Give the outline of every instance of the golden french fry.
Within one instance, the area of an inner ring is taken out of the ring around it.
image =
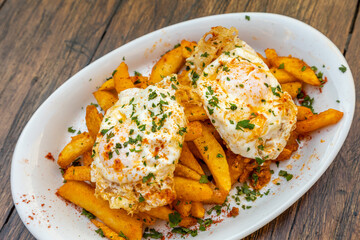
[[[209,200],[205,200],[201,202],[208,204],[223,204],[227,198],[228,192],[220,189],[215,186],[215,185],[210,182],[209,185],[213,191],[213,195],[212,196]]]
[[[332,109],[328,109],[328,110],[312,116],[305,120],[297,122],[296,127],[296,131],[299,133],[305,133],[313,131],[336,123],[340,121],[343,116],[343,112],[341,112],[337,110]]]
[[[179,74],[178,75],[178,82],[182,85],[187,86],[191,86],[191,80],[189,76],[189,71],[184,70]]]
[[[145,89],[148,85],[148,77],[142,76],[134,76],[130,77],[130,78],[135,87],[141,88]]]
[[[172,204],[176,211],[177,211],[182,215],[180,216],[188,217],[190,214],[192,206],[192,202],[191,201],[187,201],[175,200]]]
[[[204,203],[198,202],[192,202],[191,215],[196,218],[203,218],[205,214],[205,210],[203,204]]]
[[[92,156],[92,152],[90,151],[86,152],[83,154],[83,165],[86,166],[90,166],[93,161],[93,158],[90,156]]]
[[[138,220],[142,221],[146,226],[150,226],[155,224],[156,222],[156,218],[152,216],[149,215],[149,214],[142,212],[140,212],[136,214]]]
[[[203,175],[205,174],[201,166],[195,158],[190,150],[188,146],[188,143],[184,142],[183,145],[182,150],[179,161],[181,164],[193,170],[199,174],[199,175]]]
[[[270,63],[266,58],[262,56],[263,55],[257,52],[257,54],[270,69]]]
[[[104,90],[102,91],[111,90],[115,89],[114,79],[112,78],[111,78],[104,83],[102,85],[98,90]]]
[[[311,110],[311,109],[308,108],[303,106],[297,106],[298,112],[297,116],[297,120],[300,121],[305,120],[314,115]]]
[[[117,93],[119,93],[124,90],[129,88],[133,88],[135,87],[129,76],[128,70],[128,66],[123,62],[122,62],[113,73],[114,85]]]
[[[206,112],[202,106],[200,106],[193,104],[186,104],[184,110],[185,114],[187,118],[190,122],[193,121],[200,121],[207,120],[208,118]]]
[[[189,123],[187,127],[187,132],[185,136],[185,141],[192,141],[196,139],[197,138],[202,136],[202,127],[200,122],[198,121],[189,122]]]
[[[273,49],[266,49],[265,52],[266,57],[272,67],[273,67],[274,63],[275,60],[278,56],[275,50]]]
[[[118,95],[110,91],[101,91],[101,90],[93,93],[94,96],[100,106],[105,112],[118,101]]]
[[[270,70],[274,76],[278,81],[280,84],[294,82],[299,81],[295,77],[286,71],[282,69],[277,69],[279,68],[272,67]]]
[[[169,223],[169,214],[174,214],[175,211],[170,209],[168,206],[164,206],[155,208],[145,212],[151,216],[164,220],[168,221]],[[179,226],[185,227],[189,227],[196,224],[197,222],[197,220],[193,218],[189,217],[182,217],[181,221],[179,224]]]
[[[292,155],[292,151],[286,148],[283,149],[283,150],[276,159],[276,161],[282,161],[290,159],[291,155]]]
[[[96,139],[96,137],[99,131],[102,120],[102,118],[97,109],[94,105],[88,105],[86,109],[86,114],[85,118],[86,122],[86,125],[90,134],[92,138]]]
[[[203,123],[203,127],[204,125],[213,135],[219,143],[223,146],[225,146],[224,142],[219,133],[214,126],[215,125],[212,125],[210,121],[204,121]]]
[[[188,147],[190,151],[193,155],[194,156],[199,159],[204,160],[201,158],[203,158],[202,156],[193,142],[186,142]]]
[[[95,191],[93,187],[84,182],[76,181],[68,181],[58,189],[57,194],[69,201],[85,209],[93,214],[101,220],[106,225],[114,231],[118,233],[122,232],[126,236],[131,240],[140,240],[142,237],[142,222],[138,220],[134,217],[129,216],[126,211],[122,209],[110,209],[108,201],[95,197]]]
[[[186,40],[182,40],[181,42],[182,54],[185,59],[191,56],[191,55],[194,51],[194,50],[197,45],[197,43],[195,42],[190,42]]]
[[[151,85],[161,81],[163,78],[171,74],[176,73],[180,70],[180,68],[184,65],[185,59],[182,55],[182,49],[181,47],[177,47],[163,55],[160,59],[154,66],[151,73],[149,81]]]
[[[322,85],[320,81],[317,77],[314,71],[303,61],[297,58],[291,57],[278,57],[273,61],[273,65],[278,68],[281,66],[284,70],[291,74],[299,80],[300,80],[311,85],[318,86]]]
[[[64,168],[74,161],[77,158],[86,152],[91,150],[94,143],[94,140],[87,131],[78,135],[74,136],[70,142],[64,148],[60,153],[57,161],[58,165],[62,168]]]
[[[120,238],[119,233],[114,232],[114,231],[104,224],[94,219],[89,220],[97,227],[102,230],[103,233],[106,238],[114,240],[127,240],[123,237],[121,237]]]
[[[175,176],[178,176],[191,179],[197,181],[199,181],[201,177],[202,176],[195,171],[186,166],[183,165],[179,163],[176,167],[174,172]]]
[[[223,149],[220,144],[208,129],[203,125],[203,136],[198,138],[193,141],[198,150],[202,156],[202,158],[205,162],[212,174],[218,187],[223,190],[229,192],[231,188],[231,180],[229,171],[229,167],[227,162],[225,153]]]
[[[202,184],[198,181],[193,180],[180,177],[174,177],[175,189],[176,194],[178,199],[180,200],[191,201],[202,201],[210,199],[213,193],[213,192],[210,187],[206,184]]]
[[[227,160],[228,162],[230,175],[231,179],[231,183],[232,185],[235,184],[238,180],[244,169],[245,165],[242,156],[235,154],[229,150],[227,150],[226,153]]]
[[[297,95],[297,94],[301,92],[302,87],[302,83],[300,82],[292,82],[288,83],[285,83],[281,84],[281,86],[282,90],[288,92],[290,96],[294,99]]]
[[[65,172],[63,176],[64,180],[70,181],[68,180],[79,181],[90,181],[91,179],[91,168],[88,166],[70,166]]]

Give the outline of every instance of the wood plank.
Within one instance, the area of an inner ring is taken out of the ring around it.
[[[74,1],[28,1],[26,5],[20,0],[7,0],[0,12],[0,54],[1,58],[0,65],[0,109],[1,113],[0,124],[0,183],[4,187],[0,195],[0,226],[2,226],[12,205],[9,180],[11,157],[17,139],[21,131],[32,114],[45,99],[59,86],[72,75],[88,64],[104,32],[106,27],[118,5],[118,1],[88,1],[84,2]]]
[[[33,240],[37,239],[32,236],[32,235],[25,227],[15,210],[14,212],[9,219],[8,223],[1,229],[0,235],[0,239],[8,239],[27,240]]]

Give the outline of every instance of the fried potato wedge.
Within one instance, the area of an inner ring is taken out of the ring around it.
[[[88,166],[70,166],[65,172],[63,176],[64,180],[69,181],[71,180],[76,181],[90,181],[91,179],[91,168]]]
[[[192,207],[192,203],[191,201],[187,201],[175,200],[172,204],[176,211],[177,211],[182,215],[180,216],[188,217],[190,214]]]
[[[130,78],[135,87],[141,88],[146,89],[144,88],[148,87],[148,77],[142,76],[134,76],[130,77]]]
[[[186,166],[183,165],[179,163],[178,165],[177,163],[174,173],[175,176],[178,176],[190,179],[197,181],[199,181],[201,177],[202,176],[195,171]]]
[[[151,73],[150,77],[149,82],[151,85],[161,81],[163,78],[171,74],[176,73],[177,73],[184,64],[185,63],[185,59],[182,54],[182,49],[181,47],[177,47],[163,55],[160,59],[154,66]]]
[[[274,76],[278,81],[280,84],[294,82],[298,81],[295,77],[286,71],[282,69],[277,69],[279,68],[271,67],[270,70]]]
[[[220,144],[208,129],[203,125],[203,136],[198,138],[193,141],[198,150],[202,156],[202,158],[205,162],[213,176],[218,187],[223,190],[229,192],[231,188],[231,180],[229,171],[229,167],[227,162],[225,153],[223,149]]]
[[[291,155],[292,155],[292,151],[290,149],[284,148],[283,150],[276,159],[276,161],[282,161],[290,159]]]
[[[228,192],[220,189],[210,182],[209,185],[213,191],[213,193],[212,197],[208,200],[201,201],[204,203],[209,204],[223,204],[225,201],[228,195]]]
[[[211,198],[213,193],[212,189],[206,184],[202,184],[197,181],[192,180],[181,177],[174,177],[175,189],[176,194],[178,199],[180,200],[189,201],[202,201],[207,200]]]
[[[236,183],[237,182],[245,167],[244,161],[242,156],[235,154],[229,150],[227,150],[226,153],[227,161],[229,166],[229,170],[231,179],[231,183],[232,185]]]
[[[105,112],[111,107],[118,101],[118,96],[114,93],[110,91],[103,91],[99,90],[93,93],[93,94],[95,98],[100,106]]]
[[[285,83],[281,84],[282,90],[289,93],[290,96],[294,99],[297,95],[297,94],[301,92],[302,87],[302,83],[300,82],[288,82],[290,83]]]
[[[296,125],[296,131],[301,134],[302,133],[307,133],[336,123],[340,121],[343,116],[343,112],[341,112],[337,110],[332,109],[328,109],[328,110],[312,116],[307,119],[302,121],[298,121]]]
[[[266,58],[262,56],[263,55],[257,52],[257,54],[270,69],[270,62],[269,62],[267,58],[266,60]]]
[[[203,218],[205,214],[205,210],[203,204],[204,203],[198,202],[192,202],[191,215],[192,216],[196,218]]]
[[[298,111],[297,118],[298,121],[302,121],[305,120],[314,115],[311,110],[312,109],[302,106],[297,106]]]
[[[133,88],[134,86],[134,85],[129,76],[128,67],[125,63],[126,62],[122,62],[116,69],[113,74],[114,84],[117,94],[124,90],[129,88]]]
[[[271,66],[272,67],[273,67],[275,60],[278,56],[275,50],[273,49],[266,49],[265,52],[266,57],[269,62]]]
[[[86,114],[85,118],[86,122],[86,125],[90,134],[92,138],[96,139],[96,137],[99,131],[101,123],[103,118],[101,114],[100,115],[97,109],[94,105],[88,105],[86,109]]]
[[[179,162],[183,165],[193,170],[200,175],[204,175],[205,174],[201,166],[195,158],[188,146],[188,143],[184,142],[183,145],[182,151],[180,157]]]
[[[64,148],[60,153],[58,159],[57,163],[61,168],[65,168],[77,158],[86,152],[91,151],[92,147],[94,143],[94,139],[92,138],[88,132],[85,132],[80,134],[73,137],[72,138],[70,142]]]
[[[184,70],[179,74],[178,75],[178,82],[182,85],[187,86],[191,86],[191,80],[189,76],[189,71]]]
[[[154,217],[149,215],[149,214],[142,212],[140,212],[136,214],[138,220],[142,221],[146,226],[150,226],[155,224],[157,219]]]
[[[202,136],[202,126],[200,122],[198,121],[189,122],[189,123],[187,127],[187,132],[185,136],[185,141],[192,141],[196,139],[197,138]]]
[[[202,106],[200,106],[193,104],[186,104],[184,110],[186,116],[189,122],[190,121],[201,121],[209,119],[206,113],[206,112]]]
[[[182,55],[185,59],[191,56],[191,55],[194,51],[196,46],[197,46],[197,43],[195,42],[190,42],[186,40],[183,40],[181,41]]]
[[[107,226],[101,222],[100,222],[95,219],[91,219],[90,221],[97,227],[102,230],[102,232],[106,238],[114,240],[127,240],[123,237],[121,237],[118,235],[122,233],[117,233],[115,232]]]
[[[115,89],[114,79],[112,78],[111,78],[104,83],[102,85],[98,90],[107,91]]]
[[[121,209],[110,209],[108,202],[99,198],[95,197],[95,191],[93,187],[84,182],[76,181],[69,181],[58,189],[57,194],[67,200],[85,209],[93,214],[98,218],[106,225],[114,231],[118,233],[123,232],[124,235],[128,237],[129,240],[140,240],[142,237],[142,222],[138,220],[134,217],[129,216],[126,211]]]
[[[204,160],[201,158],[203,158],[202,156],[195,145],[194,142],[188,141],[190,142],[186,142],[190,151],[193,155],[194,156],[199,159]]]
[[[164,220],[168,221],[169,223],[169,215],[175,213],[175,211],[170,209],[168,206],[164,206],[155,208],[145,212],[151,216]],[[198,222],[197,221],[195,218],[189,217],[182,217],[181,222],[180,220],[179,226],[185,227],[189,227],[194,225]]]
[[[83,165],[86,166],[90,166],[93,161],[93,158],[90,156],[92,156],[92,152],[90,151],[88,151],[84,153],[83,156]]]

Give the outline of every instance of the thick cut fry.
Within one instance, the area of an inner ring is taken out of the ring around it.
[[[302,83],[300,82],[291,82],[289,83],[285,83],[281,84],[282,90],[288,92],[290,96],[294,99],[301,91],[302,87]]]
[[[227,150],[226,153],[227,160],[228,162],[230,175],[231,179],[231,183],[232,185],[236,183],[238,180],[244,169],[245,165],[244,161],[242,156],[235,154],[229,150]]]
[[[169,221],[169,214],[173,214],[175,211],[170,209],[168,206],[164,206],[160,207],[154,208],[146,212],[148,214],[151,216],[164,220]],[[193,218],[189,217],[182,217],[181,221],[179,224],[179,226],[185,227],[189,227],[196,224],[197,222],[197,220]]]
[[[305,120],[314,115],[311,110],[312,109],[302,106],[297,106],[298,111],[297,118],[298,121],[302,121]]]
[[[134,76],[130,77],[130,78],[135,87],[141,88],[145,89],[148,85],[148,77],[142,76]]]
[[[129,79],[128,67],[123,61],[117,68],[114,72],[113,77],[114,81],[114,85],[117,93],[119,93],[124,90],[129,88],[133,88],[134,86],[134,85],[130,78]]]
[[[194,50],[197,45],[197,43],[195,42],[190,42],[186,40],[182,40],[181,42],[182,54],[185,59],[189,57],[190,57]]]
[[[272,67],[270,70],[274,76],[278,81],[280,84],[292,82],[298,81],[295,77],[286,71],[282,69],[277,69],[279,68]]]
[[[292,155],[292,151],[286,148],[283,149],[283,150],[276,159],[276,161],[282,161],[290,159],[291,155]]]
[[[94,96],[100,106],[105,112],[118,101],[118,96],[114,93],[110,91],[97,91],[93,93]]]
[[[297,79],[314,86],[320,86],[321,84],[320,80],[317,77],[314,71],[303,61],[297,58],[291,57],[277,57],[273,62],[274,66],[278,68],[281,66],[279,65],[283,66],[283,69],[297,78]]]
[[[102,91],[111,90],[115,89],[114,79],[112,78],[111,78],[104,83],[102,85],[98,90],[104,90]]]
[[[125,240],[125,238],[119,236],[119,233],[114,232],[114,231],[104,224],[94,219],[89,220],[97,227],[102,230],[103,233],[106,238],[114,240]]]
[[[183,145],[182,151],[180,157],[179,162],[183,165],[193,170],[199,174],[204,176],[204,172],[201,166],[195,158],[190,150],[188,146],[188,143],[184,142]]]
[[[188,147],[191,152],[193,155],[194,156],[199,159],[204,160],[201,158],[203,158],[202,156],[193,142],[187,142]]]
[[[176,211],[178,211],[182,216],[187,217],[190,215],[191,210],[192,206],[192,202],[191,201],[187,201],[175,200],[172,204]]]
[[[201,177],[201,175],[197,173],[197,172],[193,170],[188,167],[181,164],[177,164],[177,165],[174,172],[175,176],[178,176],[191,179],[197,181],[199,181]]]
[[[230,191],[231,185],[231,180],[229,171],[229,167],[227,162],[225,153],[219,142],[215,138],[207,128],[203,125],[203,136],[198,138],[193,141],[198,150],[202,156],[202,158],[205,162],[212,174],[215,180],[217,186],[221,189],[225,191]]]
[[[182,85],[186,86],[190,86],[191,85],[191,81],[189,75],[189,71],[183,70],[178,76],[178,82]]]
[[[191,211],[191,215],[196,218],[203,218],[205,214],[205,210],[203,204],[200,202],[193,202],[192,205]]]
[[[109,227],[114,231],[118,233],[122,232],[131,240],[140,240],[142,237],[142,223],[134,217],[129,216],[126,211],[121,209],[110,209],[108,202],[99,198],[95,197],[95,190],[91,186],[84,182],[74,181],[69,181],[58,189],[57,194],[69,201],[85,209],[93,214],[97,217]]]
[[[185,141],[192,141],[196,139],[197,138],[202,136],[202,126],[200,122],[198,121],[192,121],[194,122],[190,122],[187,127],[187,132],[185,136]]]
[[[88,166],[70,166],[65,172],[63,176],[64,180],[70,181],[68,180],[81,181],[90,181],[91,179],[91,168]]]
[[[184,111],[187,118],[190,122],[193,121],[201,121],[209,119],[203,107],[193,104],[186,104],[185,107]]]
[[[266,58],[262,56],[263,55],[257,52],[257,55],[263,60],[266,65],[270,68],[270,63]]]
[[[92,156],[92,152],[90,151],[86,152],[83,154],[83,165],[86,166],[90,166],[93,161],[93,158],[90,156]]]
[[[150,226],[155,224],[156,222],[156,218],[147,214],[148,213],[140,212],[136,214],[138,220],[142,221],[146,226]]]
[[[96,137],[99,131],[102,119],[102,117],[99,113],[97,109],[94,105],[88,105],[86,109],[86,114],[85,118],[86,122],[86,125],[90,134],[92,138],[96,139]]]
[[[228,192],[220,189],[215,186],[215,185],[210,182],[209,185],[213,191],[213,195],[212,195],[211,199],[202,201],[203,203],[212,204],[223,204],[227,198]]]
[[[180,200],[191,201],[202,201],[207,200],[211,198],[213,193],[212,189],[206,184],[202,184],[197,181],[180,177],[174,177],[175,189],[176,194],[178,199]]]
[[[300,133],[305,133],[313,131],[336,123],[340,121],[343,116],[343,112],[338,111],[333,109],[329,109],[316,115],[314,115],[305,120],[297,122],[296,132]]]
[[[177,47],[163,55],[160,59],[154,66],[151,73],[149,81],[151,85],[161,81],[163,78],[171,74],[176,73],[180,70],[180,68],[184,65],[185,59],[182,54],[182,49],[181,47]]]
[[[210,121],[204,121],[203,123],[203,127],[204,125],[213,135],[220,144],[224,147],[225,147],[225,145],[224,141],[221,137],[219,133],[214,126]]]
[[[268,60],[271,66],[273,67],[275,59],[277,58],[277,54],[275,50],[273,49],[266,49],[265,52],[266,57]]]
[[[70,142],[64,148],[60,153],[57,161],[58,165],[62,168],[64,168],[74,161],[77,158],[86,152],[91,150],[94,143],[94,140],[87,131],[78,135],[74,136]]]

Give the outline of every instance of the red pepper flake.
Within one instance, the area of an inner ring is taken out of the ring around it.
[[[50,152],[44,157],[47,159],[53,161],[55,161],[55,159],[51,153]]]
[[[29,215],[28,217],[32,220],[34,220],[34,218],[33,217]]]
[[[230,217],[235,217],[239,215],[239,209],[237,207],[233,207],[232,209],[227,216]]]

